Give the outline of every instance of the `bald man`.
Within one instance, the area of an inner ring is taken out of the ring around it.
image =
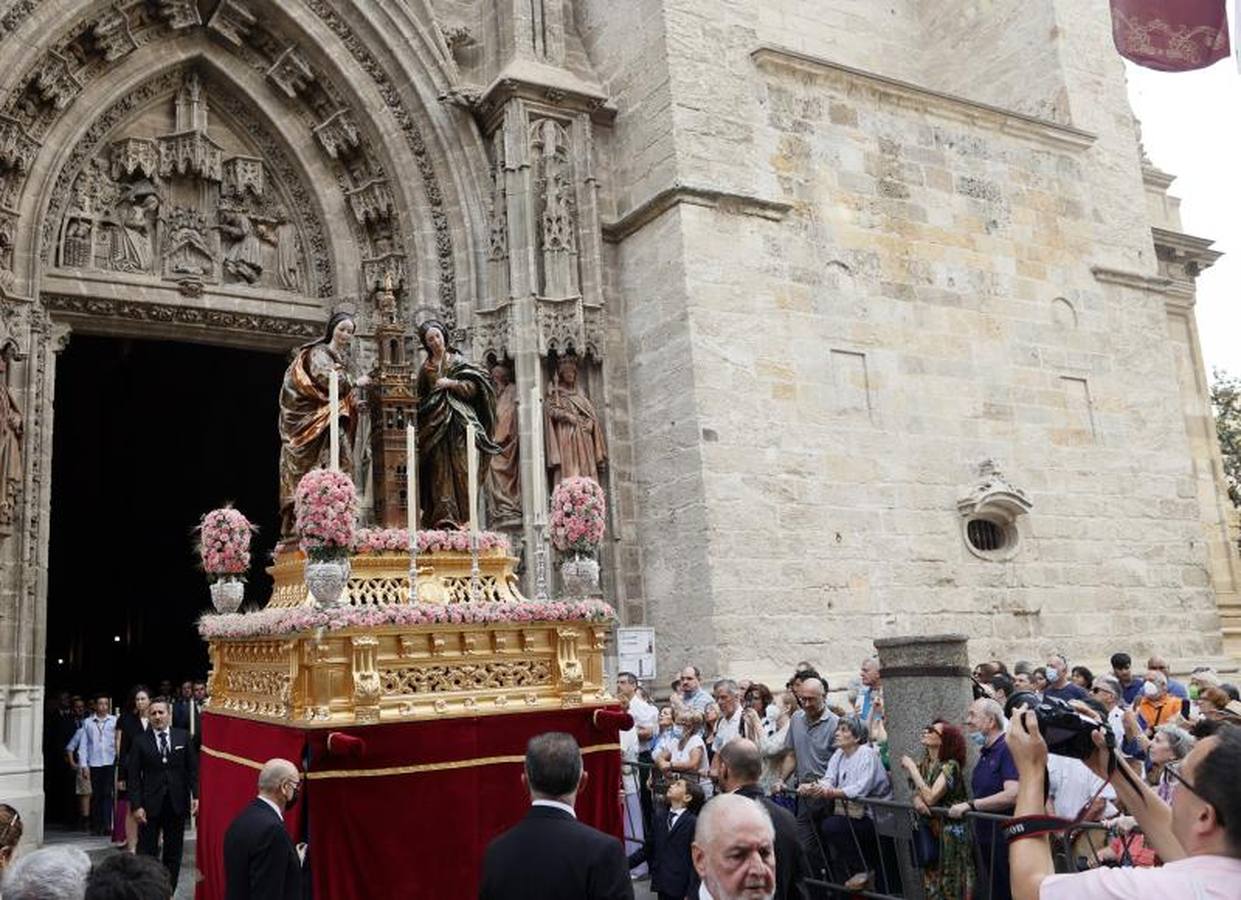
[[[693,863],[701,881],[699,896],[702,900],[773,900],[776,885],[775,834],[771,819],[766,810],[754,800],[735,794],[722,794],[706,804],[699,816],[691,849]]]
[[[226,900],[301,900],[301,860],[284,824],[284,814],[297,800],[300,782],[298,767],[286,759],[274,758],[265,764],[258,778],[258,795],[230,824],[224,839],[224,857],[226,873]]]

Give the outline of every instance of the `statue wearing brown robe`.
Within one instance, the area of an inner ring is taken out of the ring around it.
[[[495,430],[492,438],[500,451],[491,457],[487,480],[487,491],[490,513],[490,527],[496,527],[521,523],[521,496],[518,439],[518,417],[516,389],[509,371],[504,365],[497,365],[490,371],[497,390]]]
[[[601,468],[606,465],[607,454],[602,430],[594,406],[578,385],[577,359],[571,355],[562,358],[557,368],[557,375],[550,386],[544,406],[547,441],[547,467],[554,472],[551,483],[553,487],[566,477],[586,476],[601,482]]]
[[[294,534],[293,498],[298,482],[310,469],[328,465],[330,460],[329,399],[330,371],[337,370],[341,438],[339,444],[339,466],[342,472],[352,473],[352,440],[357,421],[354,382],[348,370],[348,350],[355,328],[353,316],[337,312],[330,319],[323,337],[298,349],[283,379],[280,395],[279,431],[281,440],[280,469],[280,502],[283,538]],[[364,377],[357,380],[356,387],[364,387],[368,380]]]
[[[431,320],[420,327],[419,335],[428,357],[419,369],[416,384],[418,402],[416,426],[419,501],[422,528],[452,528],[465,526],[469,520],[469,486],[466,441],[468,423],[474,423],[476,445],[479,451],[479,475],[480,481],[489,469],[489,456],[500,450],[490,438],[495,426],[495,389],[487,372],[464,359],[457,350],[447,345],[447,329],[440,323]]]

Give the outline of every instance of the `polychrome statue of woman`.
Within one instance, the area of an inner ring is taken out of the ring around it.
[[[313,468],[329,465],[330,459],[330,374],[334,369],[338,375],[339,418],[340,422],[339,469],[352,474],[352,440],[357,427],[357,404],[354,388],[364,388],[370,381],[365,375],[354,379],[349,367],[349,349],[356,327],[353,314],[338,311],[329,318],[324,336],[298,348],[284,376],[279,397],[280,470],[280,501],[283,538],[293,535],[293,497],[298,481]]]
[[[419,327],[419,337],[428,357],[417,372],[416,391],[418,402],[416,433],[421,526],[431,528],[453,528],[463,526],[469,521],[469,495],[466,439],[468,423],[474,423],[476,447],[479,451],[479,485],[488,468],[488,457],[501,449],[492,441],[496,411],[495,390],[487,371],[465,360],[456,349],[449,346],[446,326],[432,319]]]

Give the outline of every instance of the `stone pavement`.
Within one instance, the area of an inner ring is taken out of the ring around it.
[[[113,848],[109,838],[89,835],[80,832],[49,828],[45,834],[44,846],[72,846],[84,850],[94,863],[111,853],[120,852]],[[194,864],[196,848],[196,832],[192,827],[187,830],[185,837],[182,868],[177,887],[173,900],[192,900],[197,874]]]

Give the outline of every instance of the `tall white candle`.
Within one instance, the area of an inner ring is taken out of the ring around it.
[[[467,459],[469,498],[469,529],[471,534],[478,533],[477,512],[478,468],[479,464],[476,442],[476,430],[472,421],[467,423]]]
[[[417,483],[416,437],[414,424],[409,423],[406,429],[406,444],[407,460],[406,464],[407,484],[407,526],[410,533],[411,547],[416,541],[418,500]]]
[[[339,380],[338,371],[334,368],[330,371],[329,384],[329,420],[330,442],[330,469],[334,471],[339,470],[339,449],[340,445],[339,424]]]
[[[543,412],[542,399],[538,384],[531,386],[531,407],[532,411],[531,444],[533,451],[532,457],[534,472],[532,491],[534,506],[532,521],[536,526],[546,524],[547,509],[546,498],[546,472],[543,427]]]

